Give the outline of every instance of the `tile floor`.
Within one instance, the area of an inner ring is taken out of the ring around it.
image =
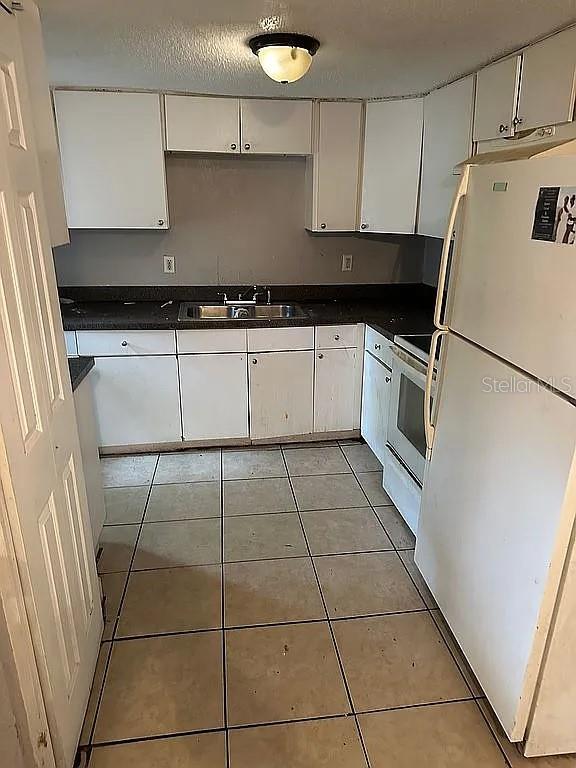
[[[382,489],[380,465],[364,443],[347,441],[314,447],[297,447],[191,451],[170,455],[109,458],[102,460],[107,512],[99,568],[107,601],[107,622],[81,741],[88,753],[90,768],[330,768],[478,768],[501,768],[526,762],[502,741],[479,690],[413,561],[414,538]]]

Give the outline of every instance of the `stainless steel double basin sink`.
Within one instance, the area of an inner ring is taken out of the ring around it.
[[[178,321],[198,320],[215,321],[263,320],[282,319],[305,318],[306,314],[298,304],[205,304],[194,302],[181,302],[179,306]]]

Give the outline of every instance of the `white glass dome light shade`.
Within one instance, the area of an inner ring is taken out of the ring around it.
[[[294,82],[302,78],[308,71],[312,61],[312,57],[308,50],[299,47],[279,46],[269,46],[260,49],[257,54],[259,60],[263,70],[270,78],[278,82],[286,84]]]
[[[258,57],[261,67],[270,78],[277,82],[285,84],[291,83],[300,79],[308,72],[314,55],[319,47],[319,42],[314,38],[307,35],[292,33],[270,33],[257,36],[249,40],[248,44],[254,54]]]

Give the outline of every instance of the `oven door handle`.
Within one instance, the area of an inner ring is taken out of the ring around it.
[[[437,349],[440,338],[449,332],[444,329],[439,329],[434,332],[432,337],[429,361],[426,376],[426,380],[424,394],[424,420],[426,443],[426,457],[428,461],[430,460],[433,446],[435,430],[435,426],[432,421],[432,391],[434,376],[434,368]]]
[[[449,216],[446,233],[444,238],[440,264],[435,308],[434,313],[434,324],[438,329],[449,330],[443,318],[444,296],[446,286],[450,248],[457,216],[462,199],[466,196],[468,185],[470,166],[466,165],[462,168],[462,172],[458,186],[456,190]]]

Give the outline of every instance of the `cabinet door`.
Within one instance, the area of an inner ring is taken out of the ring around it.
[[[357,229],[362,105],[358,102],[320,102],[317,108],[317,146],[314,156],[309,162],[309,203],[312,213],[307,225],[312,231],[353,231]]]
[[[165,100],[166,128],[166,149],[170,151],[236,153],[240,152],[240,121],[239,100],[235,98],[226,98],[166,95]]]
[[[230,354],[205,354],[183,355],[179,357],[179,363],[183,434],[184,440],[202,440],[247,437],[249,433],[248,428],[248,399],[247,356],[244,352]]]
[[[424,100],[424,135],[420,205],[418,233],[434,237],[444,238],[449,211],[458,180],[458,174],[454,167],[470,155],[472,147],[472,127],[474,100],[474,76],[470,76],[431,93]]]
[[[301,435],[311,433],[313,428],[314,353],[310,351],[297,351],[295,352],[276,352],[249,354],[250,416],[250,434],[253,439],[277,437],[288,435]]]
[[[514,120],[518,95],[522,57],[517,55],[489,66],[479,71],[477,77],[474,125],[474,141],[481,141],[514,135]]]
[[[391,381],[391,371],[380,361],[365,351],[364,358],[361,424],[361,434],[380,462],[384,465],[386,452],[387,432]]]
[[[575,98],[576,52],[576,28],[572,27],[524,50],[523,58],[522,77],[518,109],[519,129],[523,130],[553,124],[568,122],[573,119]]]
[[[56,114],[61,156],[68,227],[75,228],[167,229],[168,217],[160,105],[160,95],[147,93],[121,93],[59,90],[54,93]]]
[[[423,119],[423,99],[367,103],[366,110],[361,216],[361,230],[372,232],[414,234],[415,230],[419,185]]]
[[[322,350],[316,353],[315,372],[314,419],[314,432],[322,432],[342,431],[357,429],[360,425],[361,379],[361,354],[356,348]]]
[[[138,356],[122,358],[97,358],[92,378],[94,388],[95,406],[101,446],[112,446],[146,444],[177,441],[181,439],[181,430],[177,364],[175,356]]]
[[[258,99],[241,99],[241,152],[246,153],[299,155],[310,155],[312,147],[312,101]]]

